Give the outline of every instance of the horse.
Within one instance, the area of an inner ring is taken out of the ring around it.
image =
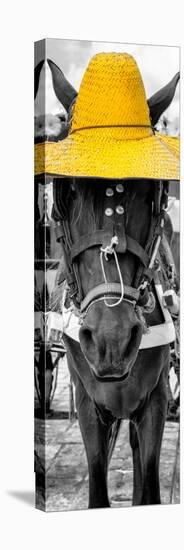
[[[68,367],[75,386],[76,409],[87,458],[89,475],[89,508],[110,507],[107,482],[108,467],[115,445],[122,420],[128,419],[133,462],[133,505],[160,504],[159,461],[163,433],[167,410],[167,388],[170,357],[170,343],[174,338],[173,331],[170,340],[165,326],[165,340],[150,343],[149,334],[157,326],[157,337],[162,328],[164,311],[158,288],[164,289],[168,284],[168,258],[173,263],[167,232],[164,232],[164,224],[168,221],[166,212],[169,182],[141,179],[118,180],[99,178],[62,177],[54,179],[53,187],[54,197],[53,219],[55,219],[57,240],[61,243],[62,253],[65,259],[65,273],[72,302],[78,311],[80,327],[78,343],[64,331],[63,339],[67,352]],[[179,78],[178,73],[168,85],[148,100],[152,125],[156,125],[161,114],[170,104]],[[143,339],[147,344],[142,346]]]
[[[163,321],[161,308],[155,289],[154,281],[150,279],[149,291],[155,307],[146,309],[147,290],[142,289],[141,298],[137,303],[136,290],[140,285],[142,269],[140,265],[155,239],[153,225],[158,228],[161,220],[165,217],[164,202],[166,195],[166,186],[158,182],[150,181],[127,181],[122,184],[112,181],[78,179],[74,181],[67,178],[55,183],[55,208],[67,227],[63,253],[66,253],[66,269],[72,281],[72,272],[67,259],[75,259],[74,271],[77,282],[77,300],[73,282],[71,287],[74,301],[78,300],[81,305],[81,312],[79,336],[80,344],[64,333],[63,338],[67,353],[68,365],[75,387],[77,413],[88,460],[89,478],[89,507],[109,507],[107,484],[108,466],[116,441],[122,419],[130,419],[130,443],[133,455],[134,479],[133,505],[160,503],[159,473],[159,458],[163,432],[167,409],[167,386],[170,350],[169,344],[139,350],[142,336],[147,326],[161,325]],[[112,221],[106,214],[108,208],[113,208],[116,213],[115,229],[120,238],[120,245],[107,245]],[[122,289],[116,294],[117,288],[121,287],[122,281],[124,288],[123,300],[121,293]],[[161,268],[160,275],[164,286],[164,281]],[[70,247],[69,257],[68,242]]]
[[[49,274],[53,281],[60,258],[60,248],[55,239],[53,224],[51,219],[52,199],[52,183],[51,181],[45,185],[45,180],[40,179],[39,185],[35,184],[35,304],[35,348],[37,352],[37,358],[35,354],[35,382],[40,403],[41,411],[43,416],[51,414],[50,407],[52,390],[54,386],[57,373],[56,369],[59,359],[66,353],[60,341],[56,342],[52,346],[52,351],[57,350],[57,356],[54,360],[49,345],[45,352],[45,342],[42,329],[42,323],[45,309],[52,312],[52,327],[58,335],[59,334],[56,315],[60,313],[60,309],[56,309],[52,299],[52,293],[48,283]],[[42,60],[36,65],[34,73],[34,90],[35,108],[34,133],[35,143],[40,143],[46,141],[56,141],[64,139],[68,133],[68,122],[70,115],[70,110],[77,93],[58,66],[51,59]],[[47,259],[47,264],[43,258],[43,253],[46,253]],[[48,112],[43,112],[43,106],[48,108]],[[47,265],[47,273],[44,272]],[[46,101],[42,100],[44,96]]]

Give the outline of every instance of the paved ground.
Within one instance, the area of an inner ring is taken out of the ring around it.
[[[36,453],[35,468],[40,477],[41,481],[37,491],[36,500],[37,507],[50,511],[73,510],[87,509],[88,503],[88,475],[86,457],[77,419],[72,423],[67,419],[63,419],[64,414],[69,408],[69,377],[65,358],[59,362],[57,389],[52,404],[53,416],[45,422],[39,418],[35,418],[35,445]],[[128,440],[128,421],[123,423],[109,468],[109,478],[108,482],[110,502],[112,507],[123,506],[130,506],[132,497],[132,463],[131,452]],[[175,461],[178,436],[178,423],[167,422],[165,429],[162,447],[160,469],[161,491],[162,502],[166,504],[170,503],[172,478]],[[178,454],[172,503],[179,503],[180,499],[179,492],[179,451]],[[41,486],[43,482],[44,468],[44,462],[46,470],[46,500],[44,506],[44,495]],[[46,440],[46,447],[43,445]]]

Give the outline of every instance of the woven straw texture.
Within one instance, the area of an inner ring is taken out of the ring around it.
[[[46,173],[61,176],[91,177],[124,179],[128,178],[179,179],[179,139],[163,136],[156,131],[155,135],[150,125],[149,111],[146,99],[144,87],[140,73],[134,58],[127,54],[119,54],[115,53],[107,54],[102,53],[93,57],[84,75],[74,110],[71,128],[68,137],[61,142],[40,144],[35,146],[35,175]]]

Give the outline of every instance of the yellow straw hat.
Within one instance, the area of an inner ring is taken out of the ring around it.
[[[143,82],[136,62],[133,57],[125,53],[102,53],[96,55],[92,58],[84,75],[74,109],[72,123],[68,137],[62,141],[55,143],[50,142],[35,145],[35,174],[47,173],[57,176],[89,177],[122,179],[127,178],[143,178],[169,180],[179,180],[179,139],[166,136],[154,131],[151,125],[148,107]]]

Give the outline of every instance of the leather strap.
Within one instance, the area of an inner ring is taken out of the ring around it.
[[[94,246],[100,246],[100,245],[104,247],[108,245],[112,237],[112,233],[101,230],[97,230],[91,235],[87,235],[81,236],[80,240],[72,245],[70,251],[70,257],[72,261],[80,254],[86,250]],[[141,245],[135,240],[131,236],[126,235],[126,249],[131,252],[139,258],[144,266],[148,268],[149,262],[149,256]],[[125,248],[124,241],[120,240],[116,248],[116,253],[125,253]]]
[[[57,223],[56,221],[55,230],[56,238],[57,242],[61,242],[60,241],[65,235],[63,224],[62,222],[58,221]]]
[[[89,235],[84,235],[80,237],[80,241],[78,241],[72,245],[70,252],[70,257],[72,261],[80,254],[86,250],[94,246],[107,246],[112,238],[113,234],[111,231],[107,232],[103,230],[98,230]]]
[[[149,257],[144,248],[135,240],[129,236],[128,235],[126,236],[127,240],[127,249],[139,258],[144,266],[147,267],[149,264]],[[117,248],[117,253],[118,251],[118,246]]]

